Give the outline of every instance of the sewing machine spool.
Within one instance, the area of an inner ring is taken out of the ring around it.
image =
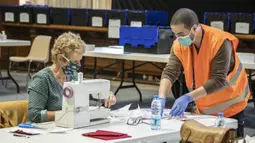
[[[70,86],[68,86],[64,88],[63,91],[63,95],[67,98],[72,98],[74,93],[73,90],[74,89]]]

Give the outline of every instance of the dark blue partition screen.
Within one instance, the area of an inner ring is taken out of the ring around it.
[[[254,1],[252,0],[112,0],[112,8],[115,9],[122,9],[143,10],[161,10],[168,11],[169,13],[169,17],[171,17],[176,10],[183,7],[193,9],[197,14],[201,23],[203,23],[204,13],[205,12],[244,12],[253,13],[255,12],[254,7]]]

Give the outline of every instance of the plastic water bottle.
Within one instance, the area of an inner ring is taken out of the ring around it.
[[[214,127],[223,128],[227,127],[226,126],[226,122],[224,118],[224,113],[220,112],[219,114],[218,112],[218,116],[214,124]]]
[[[160,100],[159,100],[157,95],[155,95],[153,100],[151,104],[151,129],[154,130],[160,130],[161,128],[161,104]]]

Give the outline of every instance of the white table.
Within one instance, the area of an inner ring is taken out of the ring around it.
[[[133,53],[124,53],[124,51],[123,46],[112,46],[110,47],[96,47],[94,51],[86,51],[84,55],[85,56],[90,57],[94,57],[94,78],[96,78],[97,70],[97,58],[102,58],[117,59],[121,60],[122,64],[122,68],[121,73],[122,71],[121,78],[121,82],[115,93],[116,96],[119,90],[119,89],[126,88],[131,88],[135,87],[137,90],[140,96],[140,101],[142,101],[142,95],[135,83],[134,77],[132,76],[133,85],[123,86],[124,76],[124,72],[128,70],[132,70],[132,74],[133,76],[135,72],[134,69],[140,66],[145,65],[143,64],[137,65],[135,65],[134,61],[142,61],[147,62],[144,64],[146,64],[149,63],[153,65],[162,70],[162,68],[152,63],[154,62],[167,63],[169,59],[169,54],[153,54]],[[243,64],[244,68],[249,70],[249,79],[251,85],[251,74],[252,70],[255,70],[255,54],[249,53],[238,53],[238,55],[240,59]],[[122,60],[132,60],[133,62],[133,67],[130,69],[124,69],[124,61]],[[182,93],[182,85],[180,85],[180,96]]]
[[[30,46],[31,44],[31,42],[30,41],[22,40],[18,40],[9,39],[2,41],[1,39],[0,42],[0,47],[7,47],[22,46]]]
[[[87,52],[83,55],[86,56],[91,57],[106,58],[115,59],[126,60],[145,61],[152,62],[167,63],[169,60],[169,54],[153,54],[135,53],[124,53],[124,50],[122,46],[113,46],[111,47],[98,47],[93,51],[85,51]],[[255,70],[255,54],[251,53],[245,53],[237,52],[238,56],[243,64],[245,69],[250,69]]]
[[[124,53],[124,51],[123,46],[112,46],[112,48],[110,47],[96,47],[94,51],[86,51],[84,55],[85,56],[91,57],[106,58],[124,60],[128,60],[141,61],[156,62],[163,63],[167,63],[169,60],[169,54],[154,54],[136,53]]]
[[[140,101],[142,101],[142,95],[139,89],[136,85],[134,77],[135,73],[135,68],[139,67],[145,64],[151,64],[156,67],[162,70],[163,70],[163,68],[158,66],[152,62],[168,63],[169,54],[165,54],[159,55],[153,54],[133,53],[124,53],[124,51],[123,46],[113,46],[111,47],[99,47],[94,49],[96,50],[92,51],[86,51],[84,55],[85,56],[90,57],[94,57],[94,78],[96,78],[97,70],[97,58],[104,58],[117,59],[121,60],[122,69],[121,70],[121,81],[119,86],[115,92],[115,95],[118,95],[117,94],[120,89],[127,88],[136,88],[136,89],[138,92],[140,97]],[[133,85],[123,85],[124,79],[124,72],[131,70],[132,70],[132,79]],[[124,59],[125,60],[132,60],[133,63],[131,64],[133,65],[131,69],[124,69],[125,65]],[[146,63],[135,65],[135,61],[142,61]],[[111,64],[110,66],[114,65],[115,64]],[[105,66],[108,67],[109,67],[109,66]]]
[[[10,47],[28,46],[32,45],[31,44],[31,42],[30,41],[20,40],[16,40],[9,39],[5,40],[0,40],[0,48],[3,47],[8,47],[8,67],[9,65],[10,51]],[[6,80],[11,79],[13,81],[17,88],[17,93],[19,93],[19,85],[17,83],[10,74],[9,68],[7,68],[7,75],[9,76],[0,78],[0,80],[2,79]]]
[[[121,120],[117,121],[117,120],[113,121],[109,124],[100,125],[84,128],[71,130],[66,133],[58,134],[46,133],[45,135],[41,135],[33,136],[29,138],[19,137],[15,137],[7,131],[10,129],[1,129],[0,134],[1,142],[6,143],[49,143],[53,142],[58,143],[73,143],[71,142],[80,143],[153,143],[172,142],[177,143],[180,139],[180,129],[183,122],[175,119],[170,120],[162,120],[162,129],[159,131],[155,131],[151,130],[150,125],[145,124],[141,124],[134,126],[127,125],[125,120],[123,121]],[[94,132],[99,129],[102,130],[113,131],[117,132],[126,133],[133,138],[129,138],[109,141],[105,141],[97,139],[82,136],[81,134],[90,132]],[[201,116],[194,119],[207,126],[213,126],[216,117],[208,116]],[[226,118],[227,127],[237,129],[237,120],[233,119]],[[54,123],[46,125],[48,127],[55,127]]]
[[[237,53],[240,60],[242,62],[245,69],[255,70],[255,54],[251,53],[239,53],[241,52]]]
[[[249,78],[248,78],[250,85],[251,93],[252,91],[252,71],[254,71],[255,69],[255,54],[251,53],[238,53],[238,55],[240,59],[240,60],[243,64],[244,68],[248,70]],[[253,99],[249,100],[249,102],[253,102],[255,107],[255,93],[252,93]]]

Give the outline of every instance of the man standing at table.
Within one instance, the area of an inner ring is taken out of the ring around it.
[[[199,23],[196,13],[188,8],[182,8],[176,11],[171,20],[171,27],[177,38],[173,43],[169,60],[162,74],[159,90],[159,94],[163,109],[165,105],[165,99],[169,94],[172,85],[180,74],[180,69],[183,68],[185,76],[186,84],[190,92],[178,98],[175,102],[170,113],[173,116],[179,116],[183,114],[189,103],[195,101],[196,105],[196,112],[199,114],[216,115],[220,112],[224,112],[224,117],[234,118],[238,120],[238,136],[243,136],[244,120],[244,110],[247,104],[247,102],[250,96],[248,81],[245,70],[240,62],[236,52],[239,40],[231,34],[215,28],[204,25]]]

